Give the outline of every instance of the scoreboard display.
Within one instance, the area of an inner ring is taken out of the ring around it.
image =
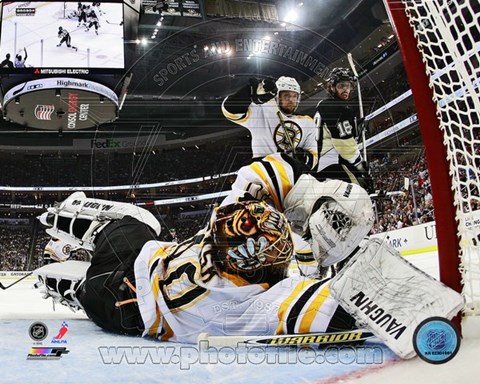
[[[27,1],[1,2],[0,46],[0,71],[3,114],[5,119],[28,127],[51,130],[73,130],[93,127],[115,120],[118,116],[119,100],[124,90],[122,83],[126,77],[130,63],[126,60],[125,41],[134,37],[139,17],[139,7],[131,6],[137,2],[116,0],[99,2]]]
[[[114,70],[125,70],[124,45],[123,3],[100,3],[100,7],[91,5],[96,3],[80,3],[80,8],[77,2],[9,2],[2,5],[2,20],[0,32],[0,59],[4,60],[9,54],[11,63],[5,62],[0,69],[0,73],[31,73],[45,69],[90,69],[89,73],[110,73]],[[44,71],[40,73],[67,72],[65,71]],[[81,71],[69,71],[75,73]]]

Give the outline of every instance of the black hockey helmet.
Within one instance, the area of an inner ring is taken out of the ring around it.
[[[342,81],[349,81],[355,84],[356,78],[354,75],[349,69],[345,68],[333,68],[328,79],[327,80],[329,87],[330,85],[334,87],[335,87],[337,83],[341,82]]]

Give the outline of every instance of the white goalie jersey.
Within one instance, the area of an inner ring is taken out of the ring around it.
[[[135,263],[135,272],[138,304],[145,327],[145,335],[178,342],[196,343],[198,334],[204,332],[214,335],[265,335],[295,333],[322,332],[326,330],[338,306],[337,302],[332,298],[327,284],[319,281],[297,277],[289,277],[270,287],[266,284],[250,284],[237,275],[218,274],[211,271],[205,262],[208,251],[208,247],[199,233],[195,242],[187,242],[180,245],[155,241],[147,242]]]
[[[301,148],[311,155],[313,159],[313,164],[312,168],[318,163],[317,136],[318,131],[312,118],[306,115],[287,115],[281,112],[277,105],[276,101],[272,99],[264,104],[259,104],[251,103],[246,113],[239,113],[235,114],[228,111],[225,107],[225,101],[222,105],[222,111],[225,117],[229,120],[248,129],[251,134],[251,142],[253,157],[262,157],[270,154],[279,152],[292,153]]]

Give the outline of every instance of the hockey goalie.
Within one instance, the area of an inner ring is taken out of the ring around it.
[[[158,241],[159,226],[152,214],[132,205],[88,198],[82,193],[75,193],[59,205],[48,210],[41,218],[49,234],[77,247],[86,247],[92,254],[91,262],[67,261],[50,264],[35,270],[46,296],[75,309],[84,310],[91,320],[107,331],[124,334],[149,336],[164,341],[195,343],[199,334],[248,336],[326,332],[356,329],[357,324],[365,325],[402,358],[415,356],[411,338],[416,327],[425,318],[436,316],[451,318],[462,308],[463,301],[460,295],[412,266],[387,245],[377,240],[365,240],[373,221],[372,205],[367,192],[357,185],[335,180],[321,182],[308,175],[296,175],[289,156],[275,155],[241,169],[230,195],[212,214],[208,225],[193,237],[179,244]],[[292,230],[309,239],[319,266],[330,265],[349,257],[349,263],[332,279],[288,275],[288,267],[293,253]],[[270,171],[263,175],[262,166]]]

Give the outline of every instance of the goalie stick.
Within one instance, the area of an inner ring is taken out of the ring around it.
[[[200,333],[197,340],[200,347],[222,347],[226,346],[237,347],[260,346],[298,346],[316,344],[323,346],[341,344],[357,344],[376,337],[368,330],[362,329],[348,331],[301,334],[278,335],[266,336],[211,336],[206,333]]]
[[[33,274],[33,272],[31,272],[29,273],[12,283],[7,286],[4,286],[0,281],[0,288],[3,290],[5,290],[9,288],[23,280]]]

